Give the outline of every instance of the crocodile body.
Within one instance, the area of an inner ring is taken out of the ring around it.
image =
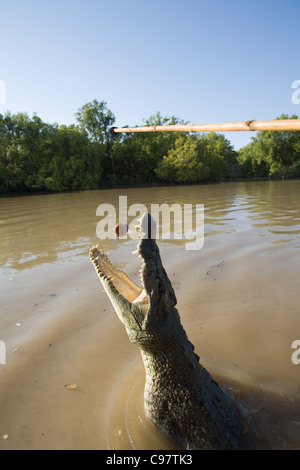
[[[181,446],[188,449],[233,449],[239,447],[243,434],[243,428],[239,411],[234,403],[213,379],[209,373],[199,362],[199,357],[195,354],[193,344],[189,341],[176,308],[176,297],[170,281],[162,264],[158,247],[150,229],[155,222],[149,214],[145,214],[142,218],[140,225],[141,236],[138,245],[137,253],[142,258],[141,277],[142,287],[137,286],[127,276],[112,265],[105,254],[96,247],[91,248],[90,255],[101,282],[128,334],[130,341],[138,345],[141,351],[146,374],[146,381],[144,393],[144,406],[146,415],[159,430]]]

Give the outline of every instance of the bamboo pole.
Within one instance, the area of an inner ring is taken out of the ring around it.
[[[300,130],[300,119],[285,119],[281,120],[259,121],[254,120],[227,123],[191,125],[190,124],[184,125],[146,126],[136,127],[112,128],[113,132],[118,133],[152,132],[159,132],[163,131],[172,132],[216,132],[239,131],[264,131],[268,130],[275,131],[289,131]]]

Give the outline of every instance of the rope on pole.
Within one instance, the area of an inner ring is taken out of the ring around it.
[[[236,122],[212,124],[201,124],[199,125],[195,124],[179,125],[151,126],[112,128],[112,133],[125,133],[148,132],[189,132],[187,133],[196,132],[216,132],[239,131],[264,131],[268,130],[275,131],[300,131],[300,119],[284,119],[282,120],[277,120],[261,121],[253,120]]]

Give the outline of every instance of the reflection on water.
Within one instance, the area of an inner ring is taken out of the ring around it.
[[[113,204],[118,212],[119,196],[127,194],[128,206],[139,203],[143,204],[150,210],[152,204],[192,204],[194,208],[198,204],[204,204],[205,212],[205,236],[222,235],[245,230],[255,230],[257,236],[268,237],[269,243],[289,242],[297,249],[300,245],[300,219],[299,206],[300,186],[297,181],[281,181],[283,182],[239,183],[185,187],[129,189],[120,190],[90,191],[74,193],[16,197],[0,199],[0,216],[1,238],[0,257],[2,267],[19,270],[47,262],[63,259],[70,261],[76,257],[84,254],[90,245],[91,241],[96,239],[96,224],[101,219],[96,217],[96,210],[99,204]],[[101,241],[105,248],[115,248],[118,244],[113,240]]]
[[[7,365],[0,365],[0,408],[2,419],[0,425],[0,448],[52,448],[171,449],[172,445],[145,420],[143,413],[143,394],[144,374],[138,349],[129,343],[127,336],[100,285],[88,257],[88,248],[98,242],[110,257],[138,283],[139,260],[132,253],[136,245],[136,240],[98,240],[96,234],[98,205],[106,203],[115,205],[118,213],[119,195],[127,195],[127,205],[142,203],[150,210],[152,204],[205,204],[205,240],[202,250],[186,251],[184,240],[160,240],[159,244],[164,264],[176,292],[182,322],[203,363],[240,405],[248,426],[246,448],[300,448],[300,366],[291,362],[291,343],[300,337],[299,315],[300,197],[300,181],[280,181],[275,182],[246,182],[211,185],[91,191],[72,193],[13,197],[0,199],[1,261],[0,280],[0,338],[7,345]],[[68,383],[78,383],[78,389],[68,393],[64,386]]]

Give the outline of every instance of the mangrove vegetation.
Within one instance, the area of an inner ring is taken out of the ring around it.
[[[31,117],[25,113],[0,115],[0,193],[27,191],[66,191],[130,185],[198,183],[219,181],[235,178],[300,178],[300,133],[296,131],[258,131],[249,144],[237,152],[223,134],[213,133],[193,134],[177,132],[114,134],[110,131],[116,119],[112,111],[108,109],[106,102],[94,100],[81,107],[75,115],[76,123],[69,126],[45,123],[36,114]],[[144,121],[143,125],[169,125],[186,123],[173,116],[164,118],[159,112]],[[295,115],[282,115],[278,119],[299,118]]]

